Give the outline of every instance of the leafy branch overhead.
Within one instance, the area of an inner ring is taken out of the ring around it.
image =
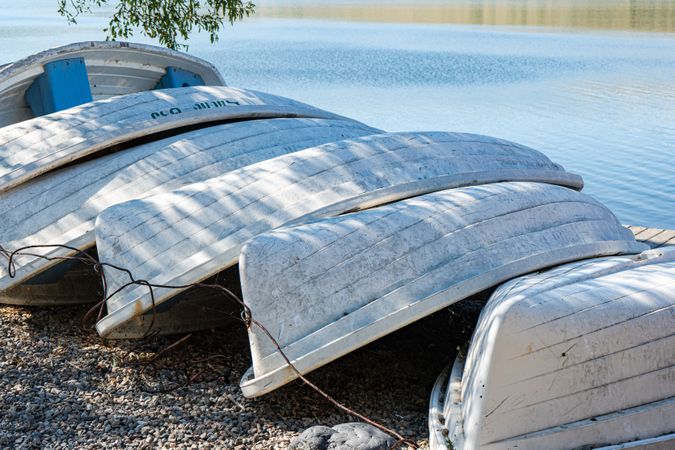
[[[218,33],[226,20],[231,24],[253,14],[255,6],[252,2],[244,0],[57,0],[59,13],[71,23],[75,23],[78,16],[85,13],[92,13],[93,9],[108,8],[112,9],[112,15],[107,28],[103,30],[111,40],[130,38],[138,28],[149,37],[158,40],[160,44],[172,49],[188,48],[185,44],[179,43],[179,40],[187,40],[195,28],[197,32],[204,31],[208,33],[212,44],[218,40]]]

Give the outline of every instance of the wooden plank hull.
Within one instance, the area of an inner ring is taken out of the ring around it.
[[[102,151],[109,151],[134,145],[134,140],[142,139],[146,141],[163,137],[160,133],[178,134],[182,128],[192,126],[204,126],[213,122],[268,118],[294,117],[344,119],[334,114],[285,98],[259,92],[226,87],[201,86],[141,92],[92,102],[5,127],[0,129],[0,192],[5,192],[40,175]]]
[[[562,187],[536,183],[497,183],[434,193],[370,210],[271,232],[251,239],[242,252],[240,268],[244,300],[254,317],[265,325],[300,372],[306,373],[383,336],[449,305],[520,275],[580,258],[639,252],[647,247],[634,241],[631,232],[622,227],[609,210],[588,196]],[[244,394],[250,397],[261,395],[295,379],[296,375],[287,365],[276,347],[262,330],[252,326],[249,330],[253,367],[241,383]]]
[[[675,321],[675,246],[665,246],[636,255],[585,260],[515,279],[499,287],[490,298],[480,318],[465,360],[458,358],[449,378],[447,372],[440,376],[431,399],[430,430],[433,449],[449,449],[445,435],[457,449],[527,449],[598,448],[671,448],[675,443],[675,339],[672,334]]]
[[[5,249],[15,249],[31,245],[62,244],[83,250],[91,247],[95,244],[94,226],[97,215],[106,208],[121,202],[173,190],[188,184],[206,180],[257,162],[329,142],[372,134],[380,131],[352,121],[320,119],[262,119],[252,121],[214,126],[156,141],[47,174],[8,191],[0,193],[0,241]],[[22,256],[15,260],[16,275],[10,279],[6,266],[0,267],[0,302],[18,304],[51,304],[78,303],[92,296],[67,295],[68,288],[64,286],[62,295],[49,296],[45,293],[53,291],[60,278],[49,283],[41,283],[44,292],[38,296],[19,295],[27,290],[17,286],[59,263],[36,257]],[[73,253],[62,248],[32,250],[49,258],[68,256]],[[31,293],[41,290],[32,282]]]
[[[582,185],[580,177],[568,173],[540,153],[526,147],[484,136],[447,133],[393,133],[337,142],[269,160],[211,180],[163,195],[117,205],[104,211],[97,220],[96,229],[97,246],[101,259],[129,269],[136,277],[162,284],[179,285],[194,283],[209,277],[237,263],[242,246],[252,237],[280,226],[314,220],[443,189],[512,179],[553,183],[580,189]],[[96,325],[100,334],[107,335],[116,327],[149,309],[152,303],[147,289],[125,289],[108,301],[109,314]],[[114,290],[126,283],[126,277],[107,269],[106,274],[110,287]],[[155,301],[162,302],[178,293],[180,289],[155,289]]]
[[[191,72],[201,77],[205,84],[214,86],[225,85],[223,78],[216,68],[208,62],[190,55],[151,45],[108,41],[92,41],[71,44],[47,50],[12,63],[0,67],[0,128],[35,117],[24,98],[25,92],[37,77],[42,74],[44,64],[68,58],[84,58],[93,99],[98,100],[114,96],[152,90],[163,75],[167,67],[173,67]]]

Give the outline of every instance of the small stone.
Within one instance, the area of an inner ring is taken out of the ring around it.
[[[288,450],[349,450],[353,449],[364,450],[386,450],[395,443],[395,439],[376,428],[366,423],[344,423],[331,428],[324,426],[315,426],[308,429],[292,440]]]

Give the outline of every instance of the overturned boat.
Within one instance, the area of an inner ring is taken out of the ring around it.
[[[675,449],[675,355],[675,247],[664,246],[635,255],[584,260],[513,280],[499,287],[490,298],[478,321],[468,352],[461,352],[453,364],[441,374],[432,392],[429,419],[431,449],[509,449],[618,448]]]
[[[198,86],[141,92],[87,103],[16,124],[0,128],[0,192],[5,192],[40,175],[82,159],[106,152],[119,151],[143,143],[194,129],[189,127],[206,127],[216,122],[249,120],[264,118],[302,117],[309,118],[346,119],[337,115],[290,99],[260,92],[227,87],[207,86]]]
[[[535,181],[561,185],[577,189],[582,187],[581,177],[569,173],[537,151],[503,140],[468,134],[430,132],[426,133],[398,133],[375,135],[328,144],[258,163],[213,179],[169,193],[123,203],[107,209],[99,215],[96,225],[96,242],[100,259],[131,271],[137,278],[172,286],[199,282],[237,263],[242,246],[252,237],[283,225],[306,222],[444,189],[509,180]],[[153,298],[145,286],[133,286],[122,290],[108,300],[108,315],[97,324],[97,331],[104,336],[152,308]],[[110,292],[114,292],[129,282],[126,272],[104,269]],[[179,293],[183,288],[155,288],[154,303],[161,304]]]
[[[8,125],[89,102],[115,96],[156,89],[204,85],[219,86],[226,83],[217,69],[208,62],[190,55],[164,48],[143,44],[109,41],[90,41],[75,43],[47,50],[0,67],[0,127]]]
[[[265,326],[300,373],[306,373],[404,326],[463,299],[495,286],[514,277],[558,264],[588,257],[639,252],[647,247],[636,242],[608,209],[587,195],[559,186],[536,183],[497,183],[438,192],[365,211],[279,230],[256,237],[242,251],[240,270],[244,300],[254,318]],[[241,388],[247,397],[262,395],[298,377],[264,331],[254,326],[248,329],[254,367],[242,379]]]
[[[78,250],[83,251],[95,246],[94,225],[97,215],[107,207],[129,200],[170,191],[191,183],[199,182],[257,162],[321,144],[381,132],[358,122],[345,119],[259,119],[207,127],[141,145],[47,173],[0,194],[0,234],[3,246],[8,250],[34,245],[61,244],[69,247],[50,247],[31,249],[32,256],[17,256],[13,261],[15,272],[11,278],[6,265],[0,266],[0,302],[16,304],[58,304],[91,301],[92,295],[65,295],[73,286],[61,278],[66,274],[56,266],[64,263],[55,258],[73,255]],[[62,289],[57,287],[59,283],[67,283]],[[26,287],[18,288],[23,283],[27,283]],[[36,283],[44,288],[38,290]]]

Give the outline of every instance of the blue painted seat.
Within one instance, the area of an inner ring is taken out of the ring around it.
[[[92,101],[92,95],[84,59],[80,57],[55,61],[44,64],[44,72],[35,79],[25,94],[25,99],[35,116],[40,116],[65,109]]]
[[[186,70],[173,67],[166,67],[166,73],[160,79],[154,89],[161,89],[196,86],[203,86],[205,83],[200,75],[194,73]]]

